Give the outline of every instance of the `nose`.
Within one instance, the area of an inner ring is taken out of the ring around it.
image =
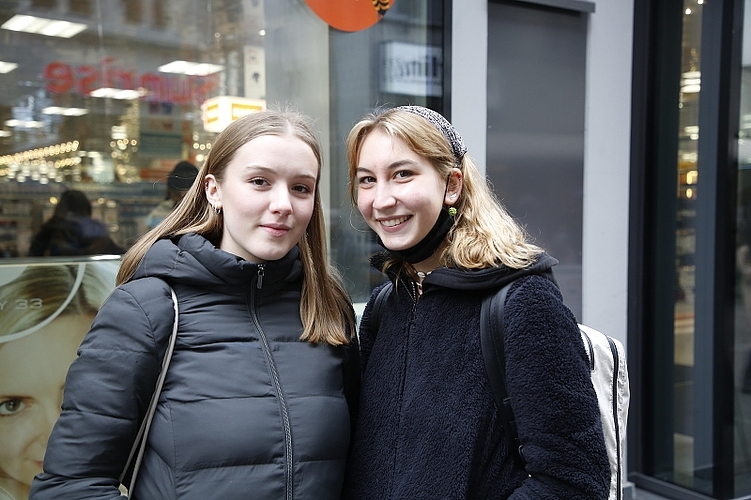
[[[271,195],[271,199],[269,207],[270,211],[274,213],[287,214],[292,212],[291,196],[288,189],[285,187],[280,187],[274,191]]]
[[[374,192],[374,197],[372,207],[376,210],[382,210],[394,206],[396,202],[393,192],[388,183],[381,182],[376,184]]]

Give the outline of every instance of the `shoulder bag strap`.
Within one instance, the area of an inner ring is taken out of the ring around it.
[[[518,436],[517,427],[506,388],[503,319],[503,312],[506,296],[511,283],[509,283],[496,292],[490,294],[483,299],[481,310],[480,325],[481,346],[487,374],[491,388],[499,411],[499,415],[508,441],[509,451],[515,461],[522,469],[525,465],[522,453],[522,446]]]
[[[393,283],[389,280],[379,292],[374,301],[369,320],[368,327],[371,335],[374,339],[380,325],[381,315],[381,306],[385,299],[390,293],[393,287]]]
[[[135,485],[139,469],[142,461],[151,424],[158,402],[172,356],[177,337],[179,313],[177,298],[174,290],[170,287],[174,311],[174,320],[173,327],[168,346],[163,359],[161,368],[154,392],[151,399],[146,415],[140,427],[128,457],[127,461],[119,479],[122,482],[135,455],[135,463],[128,490],[128,495],[131,496]]]

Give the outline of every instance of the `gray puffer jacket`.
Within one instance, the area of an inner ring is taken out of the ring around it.
[[[351,348],[301,342],[302,327],[299,313],[302,273],[297,247],[279,261],[256,265],[219,250],[199,235],[188,234],[175,241],[161,240],[150,249],[133,280],[117,288],[102,307],[82,345],[67,377],[62,413],[50,438],[42,473],[33,481],[31,499],[99,499],[119,497],[118,479],[151,397],[174,318],[168,284],[174,288],[179,302],[179,336],[153,423],[133,499],[334,499],[340,496],[350,432],[350,415],[344,389],[347,373],[359,371],[347,361]]]

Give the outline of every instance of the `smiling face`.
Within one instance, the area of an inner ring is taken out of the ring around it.
[[[78,348],[93,319],[91,315],[69,315],[60,317],[45,327],[25,337],[0,345],[0,472],[20,483],[30,485],[34,476],[42,471],[42,464],[48,439],[55,422],[60,415],[64,382],[69,366],[74,359]]]
[[[357,205],[365,220],[381,239],[386,248],[396,251],[405,250],[419,243],[431,230],[443,205],[453,205],[461,188],[461,175],[457,168],[448,178],[442,176],[429,160],[412,151],[402,139],[390,136],[382,130],[374,129],[364,140],[361,147],[356,169],[357,195]]]
[[[314,207],[316,183],[319,167],[316,157],[310,146],[301,139],[288,135],[263,135],[253,139],[239,148],[227,165],[221,181],[211,174],[206,176],[206,195],[212,205],[222,210],[223,230],[220,248],[251,262],[260,263],[279,259],[298,243],[304,234],[312,215]]]

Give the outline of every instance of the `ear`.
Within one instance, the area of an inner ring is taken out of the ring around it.
[[[204,187],[207,200],[213,206],[217,206],[221,207],[221,188],[214,175],[212,174],[207,174],[205,180],[205,187]]]
[[[448,184],[444,201],[444,205],[450,206],[454,205],[458,200],[463,188],[463,173],[457,168],[453,168],[449,175]]]

